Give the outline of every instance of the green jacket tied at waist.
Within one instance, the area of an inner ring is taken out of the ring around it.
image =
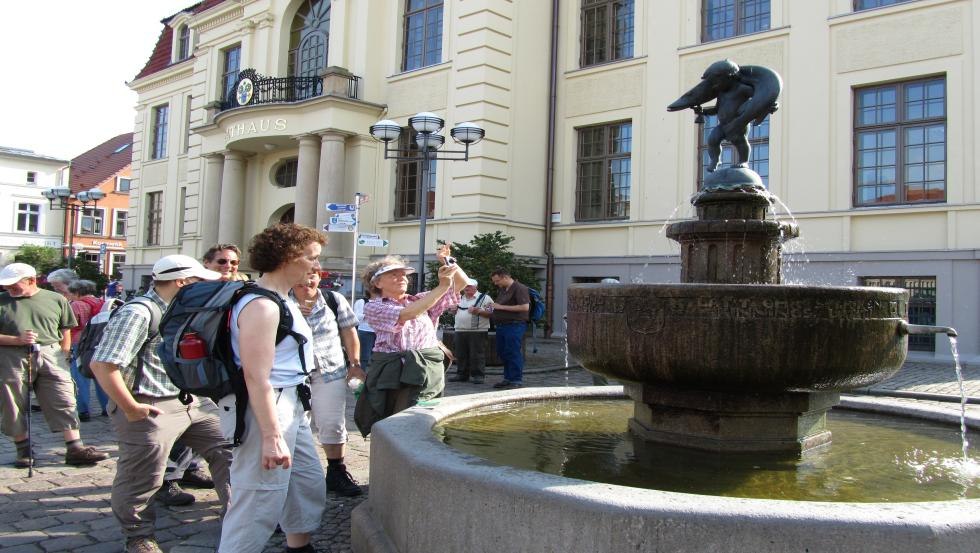
[[[389,411],[388,392],[398,390],[403,387],[413,387],[418,389],[417,395],[411,399],[410,405],[437,397],[444,390],[444,354],[439,347],[420,349],[393,353],[377,352],[372,353],[371,364],[363,390],[356,403],[354,417],[355,422],[364,438],[370,433],[373,424],[395,413]]]

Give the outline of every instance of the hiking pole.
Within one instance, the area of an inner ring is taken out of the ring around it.
[[[27,348],[28,357],[26,391],[25,389],[26,399],[26,404],[25,408],[26,414],[28,450],[28,457],[29,461],[28,470],[28,477],[32,479],[33,475],[34,457],[32,436],[31,391],[33,384],[33,373],[35,358],[35,354],[40,351],[39,344],[30,344]]]

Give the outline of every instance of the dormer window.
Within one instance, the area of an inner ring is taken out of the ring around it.
[[[190,30],[188,25],[181,25],[177,30],[177,42],[175,62],[178,62],[186,59],[190,56],[191,44]]]

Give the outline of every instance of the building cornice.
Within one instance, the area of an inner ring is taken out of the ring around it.
[[[242,18],[244,14],[244,10],[240,2],[230,1],[218,5],[206,11],[196,15],[192,20],[192,24],[199,33],[203,33],[229,22]]]
[[[131,81],[127,84],[131,90],[141,94],[150,90],[189,78],[193,75],[194,56],[181,62],[142,78]]]

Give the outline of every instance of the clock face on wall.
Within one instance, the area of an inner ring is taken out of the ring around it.
[[[252,80],[248,78],[243,78],[238,84],[236,91],[236,99],[239,105],[245,105],[249,103],[253,96],[254,86]]]

